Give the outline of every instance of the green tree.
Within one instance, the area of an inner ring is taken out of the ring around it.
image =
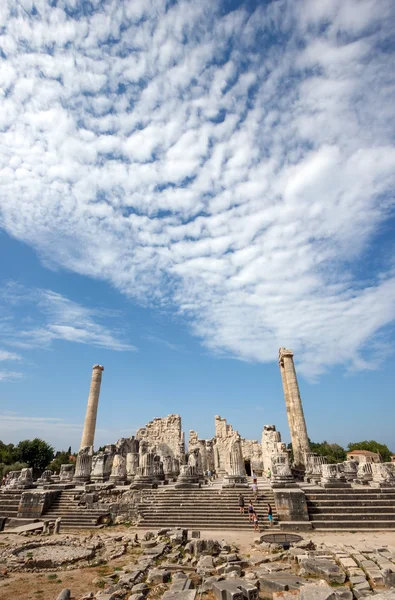
[[[343,447],[338,444],[334,443],[329,443],[326,441],[319,443],[311,442],[309,439],[311,451],[321,456],[325,457],[328,461],[328,463],[337,463],[342,462],[346,460],[346,452]]]
[[[53,447],[43,440],[36,438],[32,440],[26,440],[19,442],[17,448],[18,460],[27,463],[29,467],[33,468],[35,474],[42,472],[49,464],[54,456],[54,451]]]
[[[29,466],[25,463],[20,462],[16,462],[14,463],[8,464],[0,463],[0,480],[4,476],[11,471],[19,471],[24,468]]]
[[[381,457],[382,461],[386,462],[390,462],[392,453],[387,446],[387,445],[379,443],[373,440],[369,441],[365,441],[350,443],[348,445],[348,451],[361,450],[366,450],[371,452],[378,453]]]
[[[75,463],[75,459],[71,454],[71,446],[68,451],[60,451],[56,452],[55,457],[47,467],[54,472],[59,472],[62,464],[68,464]]]
[[[0,442],[0,463],[5,463],[3,464],[7,465],[11,464],[17,460],[18,456],[17,450],[15,446],[12,444],[6,444],[1,441]]]

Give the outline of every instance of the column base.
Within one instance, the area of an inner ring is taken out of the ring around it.
[[[225,475],[223,485],[222,483],[222,488],[249,488],[249,485],[246,476],[230,475]]]
[[[72,483],[75,485],[81,485],[86,483],[90,483],[90,476],[76,476],[78,477],[74,477]]]
[[[157,483],[154,482],[154,480],[153,476],[136,476],[132,484],[130,485],[130,489],[153,489],[154,486],[157,487]]]
[[[339,488],[351,488],[351,484],[346,481],[340,481],[335,479],[333,480],[325,480],[320,482],[320,486],[324,488],[324,489]]]

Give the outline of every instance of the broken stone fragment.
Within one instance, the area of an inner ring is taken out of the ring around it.
[[[317,575],[323,578],[327,581],[333,583],[344,583],[346,579],[346,575],[341,570],[336,563],[325,559],[320,559],[308,558],[302,560],[301,563],[307,574],[312,575]]]
[[[154,585],[162,583],[167,583],[170,579],[170,575],[171,575],[169,571],[160,569],[153,569],[149,571],[147,578],[147,584],[154,584]]]
[[[218,575],[214,575],[214,576],[207,577],[203,582],[198,591],[199,595],[206,592],[211,591],[213,588],[213,584],[217,582],[218,581],[223,580],[223,577],[222,577]]]
[[[63,589],[57,597],[57,600],[70,600],[71,596],[71,593],[69,589],[65,588],[66,589]]]

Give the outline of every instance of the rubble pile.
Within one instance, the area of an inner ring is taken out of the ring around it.
[[[60,598],[72,598],[76,600],[194,600],[200,598],[211,600],[253,600],[274,598],[272,600],[358,600],[367,596],[375,596],[374,600],[395,600],[395,554],[386,547],[376,547],[360,550],[344,545],[333,547],[322,543],[317,546],[311,541],[300,541],[285,550],[282,544],[269,544],[263,541],[264,536],[257,537],[248,554],[242,554],[238,547],[223,540],[200,539],[198,532],[191,540],[186,529],[163,529],[156,532],[148,532],[139,540],[136,535],[98,535],[78,538],[69,536],[57,542],[36,540],[0,552],[0,565],[6,565],[8,571],[51,569],[68,563],[69,567],[85,565],[104,564],[110,571],[92,580],[92,587],[81,596],[73,596],[72,590],[64,589]],[[111,561],[123,555],[126,563],[111,568]]]

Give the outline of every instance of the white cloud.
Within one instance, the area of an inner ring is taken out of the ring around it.
[[[48,348],[57,340],[86,344],[104,348],[115,351],[127,351],[136,350],[135,346],[126,341],[124,333],[108,326],[107,322],[115,320],[121,316],[108,311],[89,308],[73,301],[60,294],[50,290],[34,289],[28,289],[15,282],[10,282],[3,287],[0,293],[0,310],[4,317],[0,324],[3,343],[25,350],[39,347]],[[21,355],[5,350],[0,350],[0,359],[5,361],[22,359]],[[21,375],[17,373],[4,371],[2,379],[14,379]],[[23,305],[24,310],[19,317],[14,309],[16,305]]]
[[[23,378],[23,374],[19,372],[12,371],[6,370],[0,370],[0,381],[14,381]]]
[[[0,361],[19,360],[21,359],[20,355],[19,355],[15,353],[0,349]]]
[[[292,346],[305,374],[314,375],[337,363],[360,369],[375,366],[385,341],[384,329],[395,317],[395,278],[391,256],[378,259],[372,249],[392,211],[395,179],[394,112],[395,77],[390,43],[395,22],[395,10],[392,1],[357,0],[278,2],[261,5],[251,14],[245,6],[225,16],[221,2],[177,2],[167,6],[158,0],[121,4],[114,0],[101,5],[90,15],[73,15],[76,3],[63,1],[52,7],[44,0],[37,0],[34,18],[9,0],[0,12],[0,23],[4,24],[0,106],[1,149],[0,160],[0,224],[13,236],[35,247],[48,265],[60,265],[79,273],[109,281],[119,290],[143,303],[172,304],[190,319],[192,329],[209,348],[246,360],[273,361],[280,345]],[[55,294],[43,292],[38,304],[46,315],[46,326],[28,330],[36,343],[44,344],[58,338],[127,350],[130,346],[95,323],[96,315]]]

